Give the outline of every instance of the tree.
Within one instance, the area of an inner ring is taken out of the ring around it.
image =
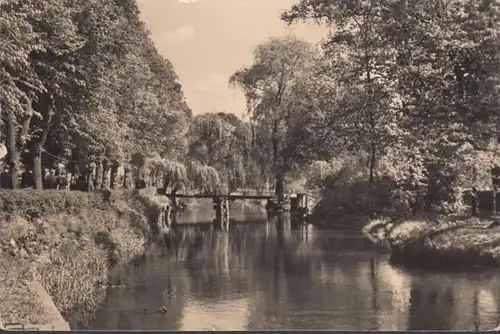
[[[185,147],[185,130],[191,114],[185,102],[178,79],[170,63],[159,55],[140,17],[136,2],[132,0],[105,1],[101,0],[77,1],[56,0],[47,5],[36,1],[14,1],[2,2],[0,12],[2,35],[0,58],[2,82],[0,101],[3,111],[2,124],[6,131],[4,138],[8,147],[13,181],[17,180],[21,156],[25,167],[34,169],[36,187],[41,188],[41,165],[64,159],[79,160],[83,163],[97,162],[99,178],[104,174],[102,168],[116,172],[118,164],[139,151],[155,150],[163,155],[178,155]]]
[[[163,165],[164,178],[163,182],[165,182],[163,186],[166,190],[169,185],[172,189],[172,193],[176,192],[183,187],[186,188],[189,184],[188,175],[187,171],[186,166],[176,161],[172,161],[166,160]]]
[[[288,149],[284,149],[288,128],[286,120],[290,117],[291,112],[288,108],[292,89],[312,65],[314,57],[312,46],[300,39],[290,36],[280,38],[273,38],[257,47],[254,52],[254,63],[249,67],[237,71],[230,77],[230,82],[243,90],[247,100],[247,108],[252,120],[260,128],[266,131],[266,140],[270,145],[273,175],[276,181],[275,190],[281,202],[283,201],[285,176],[290,170],[293,164],[293,160]]]
[[[281,16],[288,24],[300,20],[313,20],[325,22],[332,28],[323,46],[326,56],[331,64],[331,73],[347,89],[343,99],[343,110],[349,110],[348,105],[357,106],[357,112],[346,115],[343,130],[350,134],[363,134],[371,145],[371,163],[381,159],[389,152],[405,153],[402,159],[411,161],[405,183],[419,184],[414,191],[419,192],[424,188],[427,209],[446,193],[454,193],[458,183],[448,177],[457,173],[466,150],[464,145],[471,145],[477,148],[485,147],[496,134],[498,118],[499,42],[498,35],[499,3],[492,1],[451,1],[446,3],[431,1],[408,2],[404,1],[375,2],[360,0],[354,1],[334,0],[327,3],[310,0],[301,0]],[[362,136],[356,135],[353,139],[358,144],[363,144]],[[370,180],[373,180],[372,168],[370,163]],[[438,179],[446,179],[445,185]],[[379,158],[374,160],[374,151]],[[452,201],[459,197],[453,195]]]
[[[70,17],[72,13],[64,5],[62,1],[55,1],[49,6],[42,6],[39,2],[31,1],[11,1],[0,4],[2,39],[2,47],[0,53],[0,58],[2,82],[2,93],[0,103],[5,111],[1,118],[5,124],[8,158],[11,169],[12,183],[13,188],[17,188],[20,159],[20,152],[25,149],[33,134],[30,129],[32,121],[42,120],[44,116],[51,117],[50,113],[43,115],[36,107],[43,103],[37,99],[52,93],[47,90],[47,84],[51,79],[58,84],[62,83],[50,76],[58,70],[44,66],[43,59],[46,52],[55,51],[54,57],[63,57],[74,50],[80,47],[80,41],[76,35],[75,27],[71,24]],[[53,26],[57,32],[49,35],[46,29]],[[45,136],[43,130],[38,136],[42,141]],[[48,78],[43,82],[44,77],[39,74],[45,74]]]
[[[189,142],[189,156],[204,165],[208,165],[217,169],[222,182],[232,191],[245,185],[246,181],[246,168],[249,163],[249,157],[251,141],[251,133],[245,123],[232,114],[220,112],[198,115],[192,120],[188,134]]]

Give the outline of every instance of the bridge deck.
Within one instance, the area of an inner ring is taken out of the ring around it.
[[[166,197],[183,198],[202,198],[211,199],[215,197],[218,198],[226,198],[231,200],[242,199],[240,200],[250,199],[263,200],[276,198],[274,194],[257,194],[253,195],[247,194],[184,194],[180,193],[174,194],[166,193],[164,188],[158,188],[158,194],[168,196]],[[284,196],[290,196],[288,194]]]

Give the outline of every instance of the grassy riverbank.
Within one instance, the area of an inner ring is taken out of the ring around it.
[[[0,317],[4,323],[14,322],[44,324],[48,320],[40,301],[27,284],[33,280],[37,280],[53,298],[55,304],[65,319],[72,325],[86,323],[104,298],[108,269],[120,261],[126,261],[144,253],[149,240],[153,235],[148,213],[163,200],[146,191],[112,192],[85,193],[81,192],[21,190],[17,191],[0,191],[0,241],[1,245],[0,262],[0,300]]]
[[[459,269],[467,269],[477,267],[495,267],[500,265],[500,229],[492,218],[476,218],[456,216],[438,217],[427,217],[402,218],[393,221],[385,220],[374,220],[364,227],[363,231],[366,237],[376,244],[391,249],[391,260],[408,265]]]

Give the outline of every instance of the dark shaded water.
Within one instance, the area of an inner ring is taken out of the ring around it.
[[[144,330],[192,330],[205,329],[228,330],[251,329],[323,329],[390,330],[424,329],[433,330],[465,330],[490,329],[497,326],[500,301],[500,279],[496,272],[480,273],[433,273],[407,270],[390,266],[387,255],[377,254],[359,233],[320,230],[311,226],[294,228],[290,224],[275,221],[232,225],[230,232],[213,231],[208,225],[185,226],[173,232],[169,245],[150,253],[144,262],[117,270],[113,278],[114,283],[123,284],[123,288],[110,288],[106,302],[98,313],[93,328],[97,329]],[[169,311],[164,314],[156,312],[163,305]]]

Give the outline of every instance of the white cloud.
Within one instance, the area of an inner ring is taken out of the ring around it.
[[[222,73],[217,72],[213,72],[208,75],[204,78],[196,83],[194,88],[199,92],[211,92],[220,90],[220,88],[227,88],[228,84],[228,76]]]
[[[195,33],[194,27],[187,25],[186,26],[182,26],[178,28],[175,30],[170,30],[165,33],[164,39],[169,42],[176,43],[183,42],[190,39],[194,37]]]

